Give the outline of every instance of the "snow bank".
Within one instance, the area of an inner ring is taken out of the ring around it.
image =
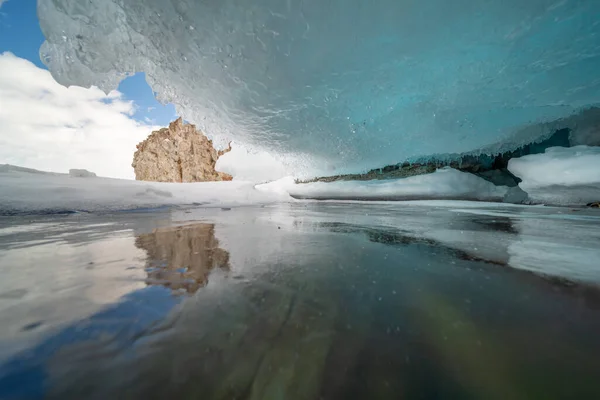
[[[163,183],[124,180],[105,178],[81,179],[64,174],[32,173],[25,169],[5,168],[0,170],[0,215],[31,213],[52,213],[82,211],[96,212],[151,208],[174,205],[231,206],[263,204],[293,200],[289,197],[300,199],[383,200],[449,199],[501,201],[507,193],[507,187],[498,187],[476,176],[450,169],[443,169],[431,174],[396,180],[296,184],[291,176],[265,184],[255,186],[249,182]]]
[[[577,146],[569,148],[557,147],[550,148],[543,154],[530,155],[510,160],[508,166],[509,171],[523,180],[519,185],[529,196],[529,201],[555,205],[581,205],[600,200],[600,147]]]
[[[79,211],[101,212],[178,205],[231,206],[272,203],[281,199],[279,195],[254,189],[253,184],[248,182],[167,183],[148,182],[103,178],[85,179],[77,178],[64,174],[32,173],[6,169],[0,170],[0,215],[31,213],[53,213]]]
[[[94,175],[86,171],[72,170],[70,175],[50,173],[0,164],[0,215],[35,213],[83,211],[110,211],[178,205],[229,206],[264,204],[299,199],[330,200],[464,200],[509,202],[520,203],[528,197],[528,201],[556,205],[581,205],[600,200],[600,147],[577,146],[572,148],[550,148],[543,154],[531,155],[509,161],[509,170],[523,180],[517,188],[497,186],[472,174],[445,168],[429,174],[391,180],[320,182],[296,184],[291,176],[260,185],[244,181],[193,183],[165,183],[133,181],[105,178],[77,179]]]
[[[292,185],[282,180],[281,183],[292,197],[301,199],[364,200],[390,200],[443,199],[494,201],[502,201],[508,190],[505,186],[499,187],[474,175],[448,168],[444,168],[430,174],[415,176],[401,179],[391,180],[356,181],[341,181],[328,183],[320,182]]]
[[[274,181],[254,186],[256,189],[262,192],[272,193],[289,198],[289,193],[291,189],[297,185],[294,178],[289,176]]]

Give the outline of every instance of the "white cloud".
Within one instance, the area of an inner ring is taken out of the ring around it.
[[[5,163],[54,172],[67,172],[71,168],[84,168],[106,177],[133,178],[134,174],[131,165],[136,144],[143,140],[157,127],[135,121],[132,117],[134,110],[134,103],[123,99],[121,93],[114,91],[107,95],[95,87],[88,89],[73,86],[66,88],[56,83],[48,71],[37,67],[29,61],[17,57],[10,53],[1,53],[0,58],[0,142],[0,164]]]
[[[271,154],[261,150],[249,150],[232,142],[232,150],[219,158],[216,165],[216,170],[227,173],[233,176],[235,180],[244,180],[256,182],[264,182],[276,180],[290,174],[285,165],[279,160]]]
[[[8,1],[9,0],[0,0],[0,9],[4,3]]]

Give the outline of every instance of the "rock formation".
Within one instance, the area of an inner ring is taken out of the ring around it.
[[[184,124],[181,117],[167,127],[151,133],[147,139],[137,145],[132,165],[135,171],[136,180],[166,182],[193,182],[216,181],[227,181],[233,179],[230,175],[215,171],[216,162],[219,156],[231,150],[231,147],[223,151],[217,152],[214,148],[212,142],[192,124]]]

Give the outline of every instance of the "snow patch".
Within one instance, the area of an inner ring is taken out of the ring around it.
[[[472,174],[463,172],[448,168],[444,168],[433,173],[394,180],[342,181],[326,183],[322,182],[303,184],[289,185],[289,182],[280,182],[279,186],[284,185],[289,194],[294,198],[307,199],[364,200],[404,200],[427,199],[444,199],[494,201],[502,201],[509,189],[505,186],[497,186]]]
[[[544,154],[530,155],[510,160],[508,166],[510,172],[522,179],[519,187],[528,193],[530,201],[547,204],[558,205],[581,205],[600,200],[600,147],[579,146],[569,148],[555,147],[547,149]]]
[[[257,185],[254,187],[258,190],[262,192],[268,192],[277,194],[289,198],[289,192],[293,187],[297,185],[294,178],[290,176],[273,181],[263,184]]]
[[[275,194],[256,190],[251,182],[164,183],[114,179],[109,178],[75,179],[66,174],[36,174],[15,170],[0,170],[0,215],[6,215],[30,213],[91,212],[101,212],[180,205],[200,205],[208,207],[238,206],[243,205],[266,204],[280,201],[281,197]]]

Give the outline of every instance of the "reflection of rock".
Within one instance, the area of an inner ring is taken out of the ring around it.
[[[184,289],[191,294],[206,284],[210,273],[215,267],[229,269],[229,253],[225,250],[218,247],[219,243],[214,234],[214,224],[197,224],[172,228],[158,229],[149,234],[142,234],[136,238],[136,246],[147,251],[148,255],[147,263],[149,284],[157,284],[166,286],[174,290]]]
[[[138,144],[132,165],[135,171],[137,180],[167,182],[192,182],[215,181],[227,181],[233,179],[230,175],[215,171],[215,167],[218,157],[229,151],[232,148],[217,152],[214,148],[211,141],[191,124],[184,124],[181,118],[170,124],[169,128],[164,128],[154,132],[144,141]]]
[[[55,399],[166,398],[215,400],[236,399],[345,400],[349,399],[478,398],[492,399],[561,398],[562,392],[573,398],[598,398],[597,377],[600,365],[596,356],[599,350],[597,310],[582,302],[578,292],[522,274],[481,263],[472,257],[450,250],[456,246],[481,246],[484,241],[501,248],[504,234],[512,241],[519,232],[514,212],[511,217],[492,215],[443,212],[417,216],[416,210],[393,213],[388,209],[369,216],[353,207],[355,220],[350,209],[337,210],[337,219],[331,211],[340,205],[331,204],[297,217],[297,227],[273,231],[273,226],[284,224],[271,212],[251,226],[225,225],[218,230],[231,245],[233,268],[246,263],[241,279],[230,279],[211,290],[201,290],[186,300],[162,321],[155,322],[142,333],[125,328],[133,322],[120,315],[109,322],[124,331],[117,336],[53,351],[48,365],[50,397]],[[189,248],[181,244],[197,230],[201,236],[213,229],[204,225],[159,231],[142,237],[164,261],[181,247],[189,254]],[[538,230],[539,218],[525,217],[534,243],[544,231],[565,235],[570,220],[547,219]],[[125,305],[134,311],[135,318],[157,312],[136,301]],[[262,242],[274,247],[268,255],[261,251]],[[392,228],[378,229],[373,223],[384,221]],[[381,245],[412,245],[400,249]]]

